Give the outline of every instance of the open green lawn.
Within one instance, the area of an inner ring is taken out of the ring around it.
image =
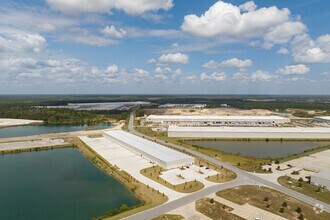
[[[316,199],[324,202],[328,204],[330,204],[330,191],[328,190],[319,189],[319,187],[315,186],[305,182],[300,182],[290,177],[283,176],[278,178],[278,182],[282,185],[288,188]]]

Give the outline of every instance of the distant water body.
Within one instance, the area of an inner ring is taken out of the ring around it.
[[[99,169],[83,156],[77,149],[69,148],[63,149],[5,155],[0,155],[0,220],[88,220],[100,216],[110,210],[120,208],[122,204],[126,204],[130,207],[142,203],[125,186],[112,177],[107,175]]]
[[[200,146],[207,148],[218,149],[227,152],[234,153],[238,153],[242,155],[248,156],[252,156],[261,158],[266,157],[270,157],[274,158],[279,157],[285,157],[294,154],[301,153],[307,150],[316,148],[320,146],[330,145],[330,142],[323,142],[301,141],[282,141],[284,142],[276,141],[216,141],[187,141],[188,145],[189,144]]]
[[[85,130],[98,130],[103,129],[110,128],[113,126],[111,125],[107,125],[93,126],[89,127],[86,125],[82,126],[76,125],[32,125],[28,126],[21,126],[13,127],[1,128],[0,131],[0,138],[6,138],[23,136],[27,136],[43,134],[55,133],[70,132]]]

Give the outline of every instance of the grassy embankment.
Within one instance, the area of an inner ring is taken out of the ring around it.
[[[137,180],[124,171],[120,171],[101,157],[94,151],[77,138],[68,138],[67,141],[79,149],[85,157],[91,161],[99,168],[109,175],[114,177],[124,184],[143,202],[140,206],[127,208],[122,208],[118,210],[112,210],[107,213],[103,216],[93,219],[97,220],[102,219],[121,219],[125,217],[148,209],[154,207],[167,201],[168,200],[167,196],[160,193],[154,189],[149,187],[142,183]]]
[[[330,205],[330,191],[328,190],[322,189],[317,186],[315,186],[303,181],[299,181],[290,177],[284,176],[278,178],[278,181],[281,185],[286,187],[290,189],[306,195],[313,198],[326,203]]]
[[[221,215],[221,219],[232,220],[244,220],[244,218],[242,218],[234,214],[230,213],[233,209],[232,208],[213,200],[214,199],[207,198],[203,198],[198,200],[195,202],[196,211],[197,211],[212,219],[218,219]]]
[[[233,188],[220,191],[216,193],[216,195],[240,205],[247,203],[256,207],[283,217],[289,219],[308,219],[319,220],[330,219],[330,214],[325,212],[318,214],[314,211],[312,206],[284,194],[275,190],[265,187],[252,186],[248,185],[249,186],[241,186]]]

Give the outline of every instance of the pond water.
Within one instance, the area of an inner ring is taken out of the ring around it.
[[[79,152],[79,150],[71,148],[62,149],[34,152],[6,155],[0,155],[0,219],[31,220],[85,220],[105,214],[108,210],[120,208],[123,203],[132,206],[142,203],[125,186],[112,177],[107,175],[96,167]]]
[[[317,147],[326,145],[330,145],[330,142],[323,142],[301,141],[282,141],[284,142],[276,141],[216,141],[203,141],[187,141],[188,145],[189,144],[200,146],[207,148],[218,149],[227,152],[234,153],[238,153],[242,155],[248,156],[261,157],[259,158],[266,157],[270,157],[274,158],[279,157],[285,157],[292,154],[302,153],[306,150],[317,148]]]
[[[89,127],[86,125],[82,126],[76,125],[31,125],[29,126],[21,126],[13,127],[1,128],[0,131],[0,138],[6,138],[22,136],[38,135],[41,134],[56,133],[69,132],[85,130],[98,130],[110,128],[113,126],[111,125],[105,125],[93,126]]]

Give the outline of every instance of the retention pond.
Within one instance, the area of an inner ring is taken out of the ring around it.
[[[108,210],[120,208],[123,203],[130,207],[142,203],[125,186],[112,177],[107,175],[96,167],[79,152],[79,150],[72,148],[62,149],[34,152],[4,155],[0,155],[0,219],[27,220],[27,219],[40,220],[85,220],[105,214]]]
[[[247,156],[252,156],[260,158],[270,157],[274,158],[279,157],[286,157],[290,155],[295,154],[301,153],[307,150],[313,149],[322,146],[330,145],[330,142],[324,142],[302,141],[282,141],[284,142],[276,141],[212,141],[205,140],[201,141],[187,141],[188,144],[209,148],[215,149],[223,151],[242,155]]]

